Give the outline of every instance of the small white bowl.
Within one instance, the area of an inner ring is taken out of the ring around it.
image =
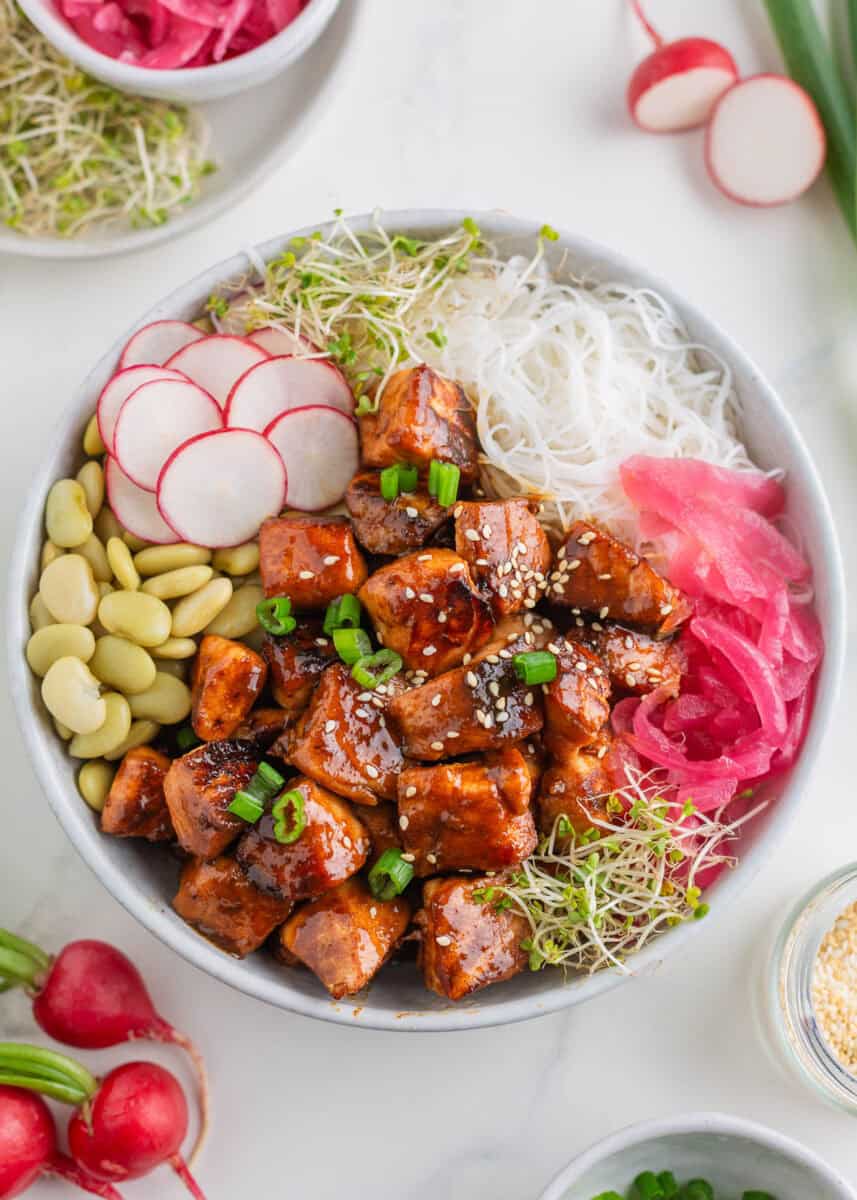
[[[279,33],[255,49],[221,63],[203,67],[169,70],[145,68],[121,62],[92,48],[77,34],[60,13],[54,0],[20,0],[21,9],[54,47],[89,75],[124,92],[186,103],[194,103],[222,98],[267,82],[301,56],[321,34],[336,10],[340,0],[310,0],[298,17]]]
[[[657,1172],[671,1170],[681,1184],[692,1178],[706,1178],[720,1195],[737,1198],[747,1189],[766,1191],[782,1200],[856,1200],[857,1194],[846,1181],[808,1148],[768,1128],[743,1119],[715,1113],[700,1113],[643,1122],[615,1133],[576,1157],[553,1181],[539,1200],[591,1200],[604,1191],[615,1190],[624,1196],[637,1175],[646,1170]]]

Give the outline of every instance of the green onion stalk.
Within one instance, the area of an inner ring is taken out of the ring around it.
[[[691,800],[678,805],[672,788],[662,784],[659,772],[642,773],[628,766],[626,787],[592,801],[593,813],[602,804],[607,817],[592,817],[592,828],[582,833],[575,831],[567,817],[560,815],[551,831],[513,875],[475,893],[475,898],[501,909],[515,909],[530,923],[530,934],[522,943],[534,971],[549,965],[593,973],[608,966],[630,974],[625,961],[643,948],[654,935],[690,920],[700,920],[709,913],[698,882],[710,869],[734,864],[726,849],[740,828],[766,806],[762,803],[738,818],[726,821],[722,810],[712,814],[698,813]]]
[[[109,222],[135,228],[161,225],[199,196],[203,178],[215,168],[204,152],[208,133],[199,115],[179,104],[127,95],[92,79],[59,54],[31,24],[13,0],[0,0],[0,222],[26,236],[72,238]]]

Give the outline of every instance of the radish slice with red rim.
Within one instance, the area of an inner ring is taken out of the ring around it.
[[[822,170],[826,153],[825,131],[814,103],[806,91],[790,78],[771,74],[761,74],[740,81],[728,90],[716,105],[706,132],[705,160],[712,181],[728,197],[742,204],[761,207],[780,205],[795,199],[810,187]]]
[[[307,338],[283,327],[273,326],[265,326],[253,331],[247,335],[249,339],[260,346],[273,356],[281,356],[292,355],[302,356],[319,353],[317,347]]]
[[[98,399],[96,409],[96,417],[100,436],[108,453],[114,454],[114,435],[116,422],[121,408],[129,396],[141,386],[157,379],[168,379],[183,380],[187,379],[181,373],[164,367],[150,364],[139,364],[121,370],[114,374],[105,386]]]
[[[275,419],[265,431],[265,435],[276,448],[284,462],[288,478],[287,501],[289,507],[307,511],[320,511],[340,501],[359,466],[359,448],[356,424],[351,417],[335,408],[314,405],[288,411]]]
[[[224,413],[227,425],[264,431],[277,415],[296,408],[321,405],[349,413],[353,411],[353,397],[350,387],[339,369],[327,361],[286,356],[269,359],[250,368],[236,383],[229,396]]]
[[[136,537],[155,544],[171,544],[181,540],[163,519],[158,510],[155,495],[140,488],[124,474],[115,458],[108,456],[105,461],[105,485],[109,506],[123,528]]]
[[[161,472],[157,487],[157,500],[160,513],[180,539],[211,548],[229,547],[253,539],[265,519],[280,512],[285,502],[287,476],[283,461],[271,443],[255,430],[223,429],[192,438],[174,451]]]
[[[252,366],[269,358],[268,352],[245,337],[224,334],[209,336],[178,351],[165,365],[180,371],[214,397],[218,404],[223,407],[236,380]]]
[[[205,338],[206,334],[189,323],[176,320],[160,320],[145,326],[132,335],[119,356],[119,369],[139,364],[162,365],[171,357],[185,346]]]
[[[154,491],[163,465],[174,450],[195,435],[223,428],[223,414],[217,402],[201,388],[188,380],[174,379],[156,379],[144,384],[131,394],[122,406],[114,431],[114,453],[123,471],[134,483],[148,491]]]

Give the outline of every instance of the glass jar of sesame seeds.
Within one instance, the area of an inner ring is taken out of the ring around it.
[[[849,864],[823,879],[791,911],[774,944],[763,981],[762,1015],[770,1041],[794,1073],[829,1101],[857,1115],[857,864]]]

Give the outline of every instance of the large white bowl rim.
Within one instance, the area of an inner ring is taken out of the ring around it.
[[[238,990],[281,1008],[348,1025],[400,1031],[447,1031],[514,1022],[561,1010],[604,993],[628,977],[611,972],[566,980],[560,972],[526,973],[454,1006],[427,992],[413,970],[387,968],[365,994],[337,1004],[327,999],[310,973],[284,970],[265,954],[239,961],[226,956],[193,932],[169,907],[175,873],[151,847],[103,836],[75,788],[75,768],[55,734],[22,651],[29,635],[28,605],[36,586],[45,496],[53,481],[77,467],[81,433],[130,333],[130,328],[97,363],[66,411],[32,483],[21,514],[10,571],[8,656],[12,693],[26,743],[40,781],[57,818],[79,853],[116,899],[150,931],[188,961]],[[745,435],[760,465],[787,467],[789,511],[799,529],[814,567],[817,607],[825,629],[826,653],[818,678],[814,710],[804,748],[776,803],[746,829],[737,866],[712,887],[712,912],[705,922],[689,922],[653,942],[633,959],[634,975],[648,973],[723,914],[764,863],[777,861],[773,852],[801,801],[833,712],[844,658],[845,634],[845,588],[840,550],[830,510],[815,467],[790,415],[753,363],[724,331],[659,278],[608,248],[577,235],[562,233],[548,253],[556,264],[566,251],[578,277],[613,279],[653,288],[679,311],[693,337],[730,363],[745,410]],[[419,236],[454,227],[468,214],[510,254],[532,248],[541,224],[493,212],[469,213],[447,210],[405,210],[382,214],[385,227]],[[217,284],[246,275],[249,261],[243,252],[210,268],[154,306],[132,328],[160,319],[195,317]],[[259,245],[257,252],[265,261],[281,252],[290,237],[312,233],[317,224]],[[356,232],[370,227],[375,217],[367,215],[350,220]]]

